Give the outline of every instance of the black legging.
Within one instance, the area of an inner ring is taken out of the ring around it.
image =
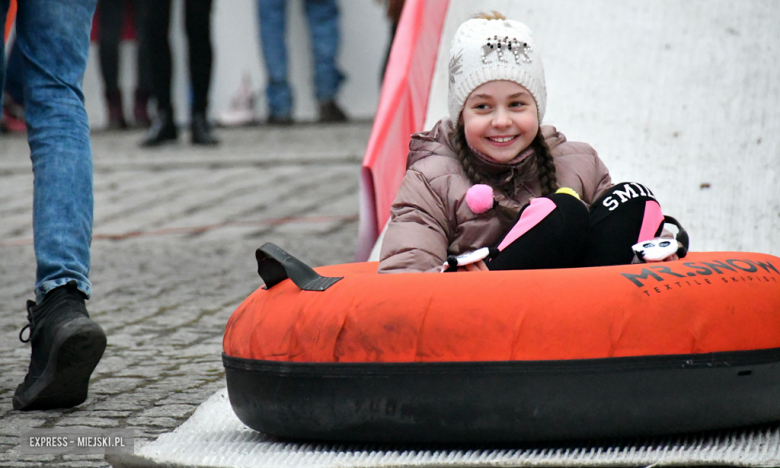
[[[536,199],[522,210],[515,225],[498,246],[500,253],[486,264],[490,270],[505,270],[567,268],[626,264],[630,263],[634,255],[631,247],[640,241],[659,236],[663,228],[663,218],[660,207],[649,189],[637,183],[620,183],[611,188],[588,208],[578,199],[566,193],[557,193]]]
[[[212,66],[212,52],[210,26],[210,16],[212,0],[184,0],[185,18],[185,30],[187,38],[189,55],[189,74],[192,90],[192,104],[191,113],[196,114],[205,114],[207,108]],[[171,0],[152,0],[150,4],[148,31],[150,50],[150,61],[152,66],[153,84],[153,91],[157,101],[158,110],[172,112],[171,89],[171,53],[168,39],[171,7]]]

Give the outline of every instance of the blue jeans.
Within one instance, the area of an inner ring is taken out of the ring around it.
[[[258,8],[261,46],[268,77],[268,84],[266,91],[270,114],[277,117],[286,117],[292,114],[292,95],[288,82],[288,72],[286,42],[286,0],[258,0]],[[314,81],[316,98],[320,103],[334,99],[344,77],[335,64],[340,40],[339,13],[336,0],[305,0],[305,11],[309,26],[314,65]]]
[[[76,281],[79,289],[89,297],[91,293],[91,284],[88,278],[93,215],[92,158],[89,126],[82,89],[83,76],[86,68],[92,19],[98,0],[24,0],[19,2],[16,23],[16,46],[20,54],[23,73],[25,114],[34,176],[33,220],[34,244],[37,263],[35,293],[39,302],[47,292],[72,280]],[[0,24],[4,23],[10,0],[0,0]],[[4,64],[0,69],[0,85],[4,80]],[[0,34],[0,45],[5,41]]]

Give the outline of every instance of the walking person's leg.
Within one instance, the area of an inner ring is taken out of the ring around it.
[[[18,46],[23,58],[26,117],[34,176],[33,227],[37,267],[35,291],[38,304],[28,301],[29,339],[32,352],[28,374],[13,396],[13,408],[25,410],[75,406],[86,400],[89,379],[105,348],[106,338],[101,328],[89,319],[84,301],[92,295],[89,274],[93,212],[92,159],[89,124],[84,105],[82,81],[87,62],[91,25],[97,0],[26,0],[19,3],[16,25]]]

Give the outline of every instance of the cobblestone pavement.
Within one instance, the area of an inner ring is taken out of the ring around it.
[[[102,455],[19,455],[20,431],[35,428],[87,427],[94,428],[134,428],[136,445],[179,426],[201,402],[225,385],[220,353],[223,329],[234,308],[260,284],[253,253],[262,243],[273,242],[313,266],[353,261],[358,225],[358,192],[360,165],[372,125],[366,122],[339,125],[304,125],[282,128],[258,127],[218,131],[223,143],[217,148],[195,148],[184,142],[151,151],[137,148],[142,132],[93,133],[95,214],[91,277],[95,292],[87,305],[91,315],[108,333],[108,347],[92,378],[89,397],[82,406],[66,410],[19,412],[12,410],[11,399],[16,385],[23,380],[29,360],[29,347],[16,338],[26,319],[24,302],[32,297],[35,269],[31,227],[32,177],[26,138],[0,135],[0,374],[0,466],[108,466]]]

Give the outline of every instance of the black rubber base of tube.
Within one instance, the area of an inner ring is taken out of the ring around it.
[[[394,443],[507,443],[664,435],[780,422],[780,349],[720,353],[559,361],[456,362],[452,363],[299,363],[253,360],[223,356],[230,402],[238,418],[251,429],[286,439]]]

